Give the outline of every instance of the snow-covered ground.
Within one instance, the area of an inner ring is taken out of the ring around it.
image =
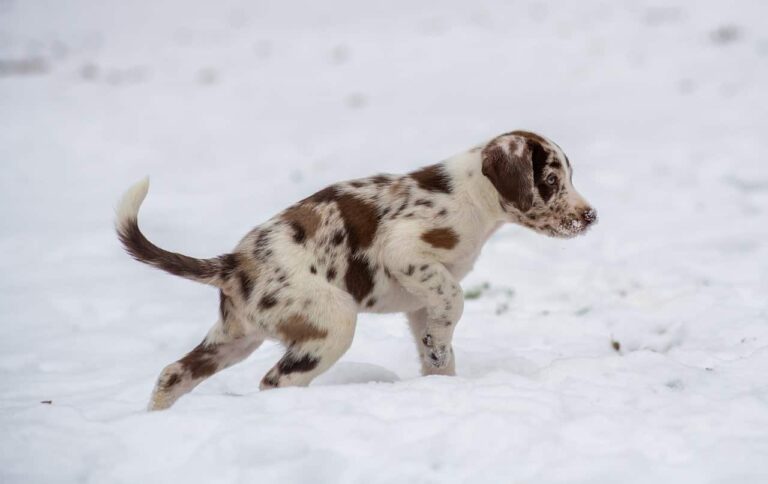
[[[0,483],[419,482],[768,483],[768,8],[764,0],[746,1],[376,2],[110,1],[0,0]],[[469,297],[455,340],[459,377],[419,377],[414,344],[400,315],[362,316],[352,349],[310,388],[258,392],[258,381],[281,353],[275,344],[266,345],[243,364],[216,375],[165,413],[143,412],[158,371],[198,343],[217,315],[217,291],[142,266],[121,252],[112,230],[112,209],[123,189],[147,173],[154,183],[142,212],[142,227],[158,245],[199,257],[228,251],[245,232],[283,207],[334,181],[386,171],[403,172],[444,158],[496,134],[520,127],[540,131],[564,147],[575,167],[574,184],[600,211],[601,223],[585,238],[555,241],[509,225],[496,234],[464,285]]]

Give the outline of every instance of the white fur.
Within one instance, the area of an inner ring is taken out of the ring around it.
[[[148,192],[149,186],[149,177],[147,176],[134,184],[125,192],[116,208],[116,221],[115,223],[117,228],[123,227],[126,223],[137,218],[140,208]]]

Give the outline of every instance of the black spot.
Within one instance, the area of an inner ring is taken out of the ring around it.
[[[173,374],[164,382],[163,387],[167,389],[177,384],[181,379],[180,375],[178,374]]]
[[[539,142],[529,139],[527,142],[528,149],[531,150],[532,156],[532,163],[534,179],[534,184],[537,188],[541,197],[544,202],[548,202],[557,190],[556,187],[548,185],[544,179],[544,171],[549,154]]]
[[[313,265],[311,265],[310,268],[310,272],[313,274],[317,274],[317,268]]]
[[[274,294],[267,294],[261,298],[258,305],[260,309],[269,309],[273,307],[277,304],[277,300]]]
[[[278,377],[274,375],[270,374],[269,374],[264,377],[262,381],[265,386],[273,387],[277,387],[279,383]]]
[[[220,302],[219,306],[220,314],[222,321],[228,321],[230,314],[231,302],[229,297],[222,291],[220,291]]]
[[[407,271],[406,269],[405,274],[409,276],[413,275],[413,274],[415,270],[415,266],[414,265],[410,265],[407,267]]]
[[[238,271],[238,278],[240,282],[241,295],[246,302],[249,298],[253,288],[253,282],[250,276],[244,271]]]
[[[414,205],[419,206],[423,206],[428,207],[430,208],[434,206],[433,202],[429,200],[421,199],[414,201]]]
[[[420,271],[424,271],[430,266],[427,264],[425,264],[419,267]]]
[[[306,231],[302,225],[295,221],[290,221],[290,225],[293,230],[293,239],[298,245],[304,242],[306,238]]]
[[[345,236],[343,231],[339,230],[335,232],[333,237],[332,240],[333,245],[337,246],[342,244],[344,242]]]
[[[396,211],[395,211],[391,217],[393,219],[398,217],[408,206],[409,201],[406,199]]]
[[[278,362],[278,370],[282,375],[298,372],[308,372],[316,368],[320,360],[309,355],[305,355],[299,359],[294,354],[288,353]]]
[[[534,177],[534,184],[541,182],[543,178],[543,174],[549,154],[539,142],[530,139],[526,141],[528,149],[532,152],[532,165]]]
[[[326,274],[326,277],[328,281],[330,281],[334,280],[337,274],[336,269],[332,267],[330,268],[329,268]]]
[[[229,278],[232,274],[238,267],[238,258],[236,254],[227,254],[220,257],[221,263],[221,277],[225,279]]]
[[[372,307],[376,304],[377,300],[374,298],[370,298],[367,303],[366,306],[370,308],[371,307]]]

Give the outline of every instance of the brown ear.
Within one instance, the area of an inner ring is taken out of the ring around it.
[[[519,145],[513,140],[509,145],[509,149],[507,153],[498,142],[489,144],[482,152],[482,172],[491,182],[502,197],[513,204],[516,208],[523,212],[527,212],[531,208],[533,201],[533,176],[530,150],[523,144],[522,155],[515,155]]]

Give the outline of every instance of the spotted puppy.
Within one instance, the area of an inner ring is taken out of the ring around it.
[[[285,355],[263,376],[260,389],[306,385],[336,362],[352,344],[358,312],[405,312],[417,344],[423,375],[455,375],[452,335],[463,310],[463,295],[459,282],[471,269],[484,243],[502,223],[512,222],[551,236],[567,238],[583,233],[597,218],[596,213],[573,187],[570,161],[556,144],[534,133],[515,130],[452,158],[405,175],[381,175],[335,184],[305,198],[248,233],[231,253],[209,259],[198,259],[161,249],[145,238],[138,226],[137,214],[148,190],[148,179],[138,183],[125,194],[118,208],[116,226],[120,241],[135,259],[182,277],[220,288],[220,314],[217,322],[197,347],[161,372],[148,405],[151,410],[165,409],[209,376],[246,358],[269,337],[286,345]]]

